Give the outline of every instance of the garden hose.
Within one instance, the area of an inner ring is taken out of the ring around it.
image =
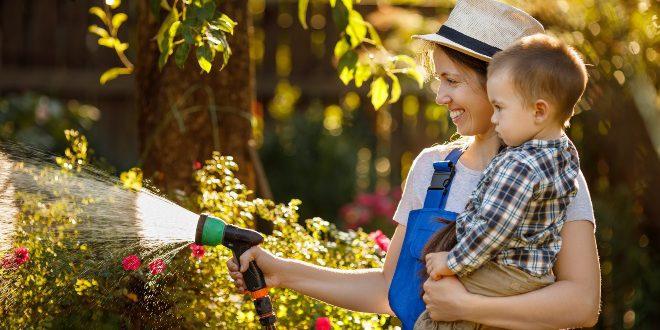
[[[263,241],[263,237],[259,232],[230,225],[215,217],[201,213],[197,226],[195,237],[195,244],[215,246],[220,244],[232,250],[232,251],[240,269],[240,262],[239,257],[251,247],[259,244]],[[274,313],[269,294],[269,289],[266,285],[264,275],[257,265],[255,261],[251,261],[247,270],[242,273],[246,288],[249,292],[258,315],[260,324],[266,329],[275,329],[276,317]]]

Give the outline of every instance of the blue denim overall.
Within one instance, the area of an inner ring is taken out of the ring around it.
[[[388,296],[390,306],[403,325],[403,330],[412,330],[416,320],[425,309],[425,305],[421,297],[422,287],[422,279],[419,274],[423,267],[421,260],[423,248],[433,234],[446,225],[437,219],[440,218],[455,222],[458,213],[446,211],[445,207],[449,190],[452,182],[455,171],[454,166],[464,151],[458,148],[452,150],[443,161],[433,163],[434,171],[431,182],[426,195],[424,204],[422,209],[412,210],[409,214],[406,232],[394,275],[389,289]]]

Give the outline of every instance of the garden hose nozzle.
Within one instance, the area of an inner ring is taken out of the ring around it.
[[[215,246],[220,244],[232,250],[240,268],[240,262],[239,257],[251,247],[259,244],[263,241],[263,237],[259,232],[230,225],[215,217],[201,213],[197,226],[195,238],[195,244]],[[264,275],[257,265],[255,261],[251,261],[247,270],[242,273],[246,288],[250,293],[258,315],[261,325],[268,329],[275,329],[276,317],[273,311],[271,300],[268,294],[269,289],[266,285]]]

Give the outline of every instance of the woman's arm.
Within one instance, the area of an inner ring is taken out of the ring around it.
[[[435,281],[429,280],[424,285],[424,299],[432,319],[445,321],[466,320],[497,327],[527,329],[551,329],[592,326],[597,323],[600,304],[600,270],[592,222],[586,221],[571,221],[564,224],[561,234],[563,242],[554,270],[557,279],[556,283],[539,290],[511,297],[488,297],[468,293],[458,280],[451,277]]]
[[[264,273],[267,285],[271,287],[279,286],[290,289],[330,304],[355,311],[394,315],[389,306],[388,297],[389,285],[394,273],[405,234],[406,226],[398,225],[389,246],[383,269],[341,270],[317,266],[309,263],[290,259],[278,258],[258,247],[254,247],[244,253],[240,258],[241,265],[248,265],[250,260],[255,260]],[[244,289],[242,278],[233,259],[226,262],[231,274],[239,288]]]

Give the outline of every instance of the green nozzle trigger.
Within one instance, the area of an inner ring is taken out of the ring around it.
[[[222,244],[226,225],[224,221],[212,216],[204,214],[201,214],[198,221],[196,233],[195,238],[195,243],[201,245],[214,246]]]

